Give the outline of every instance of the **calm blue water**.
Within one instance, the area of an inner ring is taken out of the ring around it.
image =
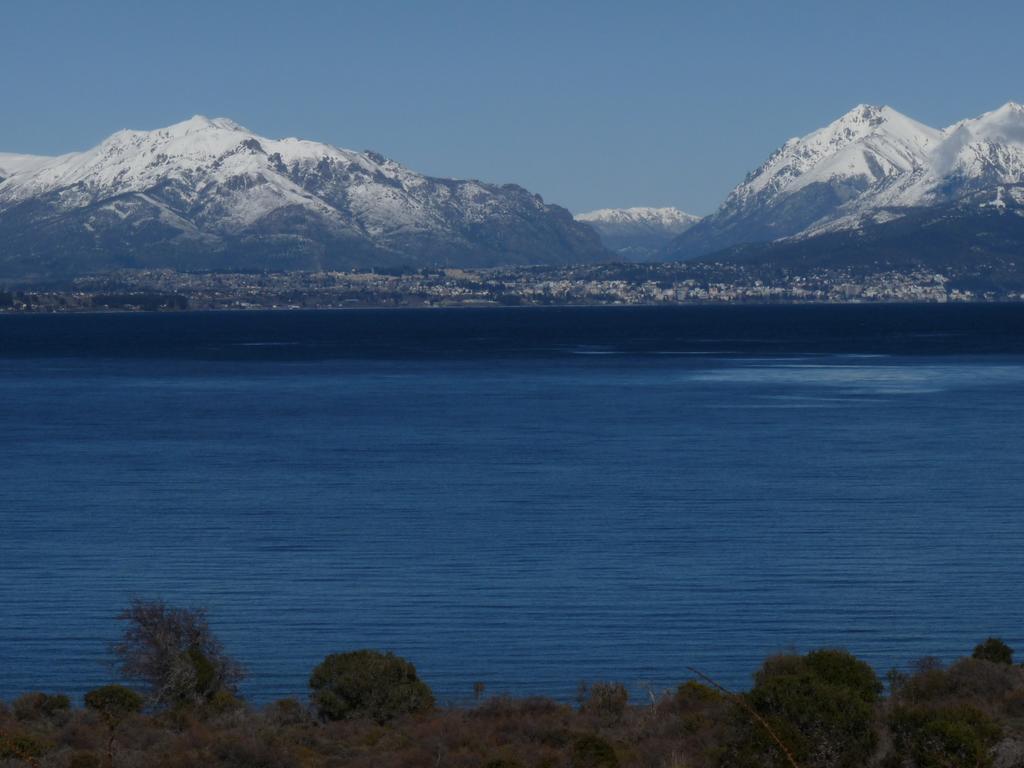
[[[779,649],[842,645],[884,670],[927,654],[955,657],[992,632],[1024,649],[1024,307],[936,307],[932,306],[522,310],[0,317],[0,699],[38,688],[79,692],[110,679],[105,647],[119,631],[114,617],[132,595],[206,607],[226,647],[251,670],[244,691],[256,701],[304,693],[308,672],[326,653],[362,647],[388,648],[411,659],[443,699],[465,700],[478,679],[490,690],[570,697],[581,678],[674,686],[692,664],[732,686],[745,687],[763,656]]]

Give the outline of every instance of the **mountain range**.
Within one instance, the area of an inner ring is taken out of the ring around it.
[[[273,140],[255,134],[228,119],[198,117],[155,131],[119,131],[91,150],[54,157],[0,153],[0,281],[53,281],[120,268],[170,268],[179,270],[266,271],[597,263],[605,261],[680,260],[740,261],[773,265],[876,266],[992,266],[1013,271],[1024,250],[1024,106],[1011,102],[991,112],[936,130],[885,106],[860,105],[821,129],[788,141],[736,186],[716,211],[703,219],[672,208],[604,209],[574,216],[519,186],[425,176],[372,151],[358,152],[293,138]]]
[[[597,231],[606,247],[612,250],[622,259],[630,261],[647,261],[654,257],[675,237],[686,231],[700,221],[700,217],[689,214],[673,207],[654,208],[650,207],[634,207],[621,209],[603,209],[575,215],[576,220],[587,224]]]
[[[822,129],[786,142],[731,192],[718,210],[672,240],[657,256],[666,260],[704,259],[837,264],[914,264],[979,262],[991,257],[1005,260],[1024,251],[1024,106],[1011,102],[993,111],[939,130],[919,123],[890,108],[860,105]]]
[[[167,267],[182,270],[312,270],[434,265],[485,266],[501,264],[582,263],[612,259],[593,229],[575,221],[569,212],[516,185],[499,185],[424,176],[374,152],[357,152],[299,139],[272,140],[255,134],[228,119],[197,117],[156,131],[119,131],[88,151],[53,157],[0,154],[0,278],[47,280],[128,267]]]

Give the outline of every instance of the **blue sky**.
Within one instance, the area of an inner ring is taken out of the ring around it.
[[[230,117],[257,132],[272,137],[296,135],[354,149],[375,149],[423,173],[521,184],[574,211],[634,205],[675,205],[699,214],[712,211],[732,186],[785,139],[824,125],[858,103],[885,103],[937,128],[1024,97],[1020,57],[1024,2],[842,2],[625,2],[534,0],[338,1],[74,2],[8,0],[3,6],[4,43],[0,50],[0,151],[53,154],[87,147],[119,128],[155,128],[198,114]]]

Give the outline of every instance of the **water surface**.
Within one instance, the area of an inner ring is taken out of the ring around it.
[[[690,664],[740,688],[768,652],[840,644],[884,670],[928,653],[953,658],[992,632],[1024,648],[1024,521],[1024,347],[1024,309],[1004,307],[833,307],[278,313],[0,317],[0,699],[38,688],[76,693],[110,679],[105,647],[118,633],[114,615],[134,595],[208,607],[215,629],[251,672],[244,691],[257,701],[304,693],[308,672],[326,653],[363,647],[387,648],[411,659],[443,699],[466,699],[478,680],[491,690],[570,697],[581,678],[674,686]]]

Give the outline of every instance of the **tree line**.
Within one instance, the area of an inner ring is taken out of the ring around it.
[[[772,656],[761,665],[748,692],[733,693],[696,670],[676,688],[631,703],[628,687],[616,682],[581,684],[575,706],[539,697],[487,696],[483,684],[475,685],[473,706],[440,707],[412,663],[388,652],[366,649],[330,654],[310,672],[308,700],[284,699],[259,709],[248,706],[238,693],[246,672],[212,633],[204,610],[169,606],[161,601],[134,600],[119,616],[124,630],[112,649],[120,680],[87,692],[78,708],[64,694],[33,692],[0,706],[0,765],[66,768],[176,768],[214,766],[243,768],[441,766],[457,768],[682,768],[689,765],[728,768],[1021,768],[1024,764],[1024,669],[1014,663],[1012,648],[993,636],[976,645],[971,655],[948,666],[931,657],[918,660],[910,673],[892,670],[882,680],[870,666],[841,648]]]

